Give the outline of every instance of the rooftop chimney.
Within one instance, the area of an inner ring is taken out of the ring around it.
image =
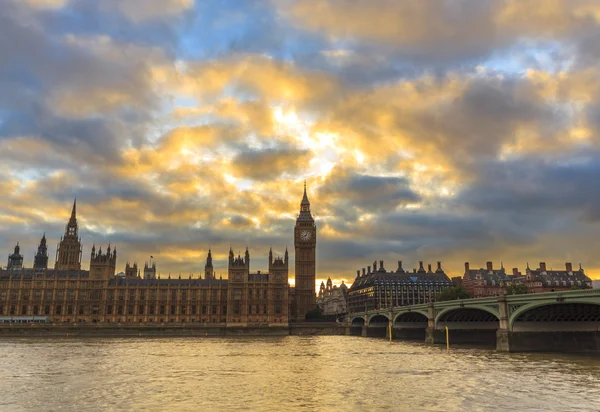
[[[572,272],[572,264],[571,262],[567,262],[565,265],[567,273],[568,272]]]
[[[469,262],[465,262],[464,267],[465,265],[465,272],[469,272],[470,268],[469,266]]]
[[[380,269],[384,269],[384,261],[382,260],[380,260]]]
[[[402,261],[398,261],[398,272],[403,272],[402,263]]]
[[[518,268],[513,268],[512,271],[513,276],[519,276],[519,273]]]
[[[544,262],[540,262],[539,265],[540,271],[545,272],[546,270],[546,263]]]
[[[431,273],[432,271],[431,264],[428,264],[428,273]]]
[[[442,271],[441,262],[442,261],[438,261],[437,264],[437,271],[441,271],[440,272]]]
[[[493,263],[491,262],[486,262],[487,271],[492,271],[493,269]]]
[[[362,268],[362,275],[364,276],[366,272],[366,269],[364,268]]]
[[[367,266],[367,273],[370,274],[371,272],[371,266]]]

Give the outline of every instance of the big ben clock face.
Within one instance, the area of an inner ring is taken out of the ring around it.
[[[311,231],[307,230],[302,230],[300,234],[300,239],[303,241],[308,241],[311,239],[312,235]]]

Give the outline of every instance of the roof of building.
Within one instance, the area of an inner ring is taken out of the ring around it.
[[[403,284],[426,283],[446,283],[451,284],[451,281],[444,272],[388,272],[380,269],[376,272],[372,272],[356,278],[349,291],[360,289],[382,283],[398,283]]]
[[[211,285],[220,286],[227,286],[228,281],[221,279],[201,279],[195,278],[189,279],[151,279],[115,277],[115,278],[109,280],[109,286],[192,286],[196,285],[205,286]]]
[[[586,275],[582,269],[573,271],[559,270],[540,270],[542,269],[533,270],[527,269],[527,275],[532,277],[534,281],[539,281],[543,284],[541,285],[550,287],[555,286],[569,286],[580,285],[583,283],[591,283],[591,279]]]
[[[48,269],[20,268],[15,270],[0,270],[0,278],[6,278],[10,277],[17,278],[23,276],[29,277],[34,276],[42,276],[60,278],[74,278],[81,277],[85,278],[89,277],[89,270],[64,270]]]

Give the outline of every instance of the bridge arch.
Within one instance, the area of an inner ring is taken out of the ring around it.
[[[472,322],[492,322],[496,321],[499,322],[500,315],[497,311],[489,307],[482,305],[468,305],[470,306],[458,307],[450,307],[442,310],[435,316],[435,328],[437,328],[440,321],[446,321],[455,322],[459,321]]]
[[[389,322],[389,320],[388,316],[384,314],[379,313],[373,315],[368,318],[368,326],[376,326],[374,325],[381,326],[387,326]]]
[[[572,302],[545,302],[528,304],[520,307],[510,316],[509,323],[509,330],[513,330],[515,322],[519,321],[528,322],[526,321],[539,322],[595,322],[600,323],[600,303],[595,301],[583,300]]]
[[[362,327],[365,323],[364,317],[360,316],[358,316],[351,319],[351,326],[356,327]]]
[[[400,322],[428,322],[428,317],[427,313],[419,311],[406,311],[397,314],[394,318],[393,323],[395,325]]]

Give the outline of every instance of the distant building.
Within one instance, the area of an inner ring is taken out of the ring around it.
[[[598,280],[593,280],[592,283],[592,287],[595,289],[600,289],[600,279]]]
[[[289,255],[286,247],[284,257],[276,257],[270,249],[268,256],[268,272],[250,272],[250,254],[247,247],[244,257],[234,255],[230,248],[227,280],[216,279],[211,253],[209,249],[204,272],[204,278],[162,279],[156,276],[156,265],[152,260],[144,264],[143,279],[139,273],[137,263],[126,263],[124,272],[116,274],[117,250],[109,244],[106,250],[92,246],[89,270],[81,270],[81,240],[78,235],[78,226],[74,201],[71,215],[57,249],[54,269],[47,269],[47,251],[45,234],[34,258],[34,268],[23,268],[23,257],[18,244],[9,256],[7,270],[0,270],[0,316],[43,316],[53,323],[159,323],[167,322],[188,323],[219,323],[225,326],[262,326],[287,327],[291,310],[302,304],[303,312],[317,303],[314,289],[310,292],[306,284],[314,275],[315,262],[316,230],[305,191],[301,206],[301,211],[295,226],[296,250],[303,255],[295,260],[304,264],[297,273],[297,284],[306,288],[290,288],[288,280]],[[290,302],[290,290],[303,297],[298,302]]]
[[[462,281],[462,285],[469,294],[473,297],[498,296],[504,294],[505,287],[514,284],[523,283],[524,279],[515,267],[511,274],[507,274],[503,265],[498,269],[493,269],[493,262],[487,262],[485,268],[471,269],[469,262],[466,262],[464,275]]]
[[[537,270],[531,270],[527,265],[526,274],[526,284],[532,292],[545,292],[563,290],[568,290],[576,288],[592,288],[592,282],[590,278],[586,276],[581,266],[577,270],[573,270],[572,263],[566,262],[564,270],[547,269],[546,262],[540,262]]]
[[[349,296],[348,300],[349,312],[357,312],[388,307],[420,304],[434,301],[436,294],[440,293],[443,289],[452,286],[452,282],[441,267],[441,262],[437,262],[437,269],[433,272],[430,264],[426,271],[423,266],[423,261],[419,262],[419,268],[411,271],[405,271],[402,266],[402,261],[398,261],[398,269],[388,272],[384,267],[384,262],[380,261],[379,269],[375,260],[372,271],[370,266],[357,271],[357,277],[348,292]]]
[[[540,268],[532,271],[528,265],[524,276],[517,268],[513,268],[511,273],[507,274],[502,264],[500,269],[493,269],[493,262],[486,262],[486,268],[472,269],[467,261],[465,264],[465,271],[462,282],[463,286],[472,297],[500,296],[506,293],[506,288],[510,286],[522,284],[526,286],[531,293],[547,292],[561,290],[567,290],[575,288],[587,288],[591,287],[591,279],[587,277],[581,267],[577,270],[573,271],[571,263],[566,263],[565,270],[547,270],[545,262],[540,262]]]
[[[458,276],[451,278],[452,282],[455,287],[463,287],[463,281],[462,277]]]
[[[348,289],[343,280],[340,286],[334,286],[331,278],[328,278],[326,286],[324,282],[321,283],[317,299],[317,304],[320,308],[323,315],[328,316],[346,314],[347,312]]]

